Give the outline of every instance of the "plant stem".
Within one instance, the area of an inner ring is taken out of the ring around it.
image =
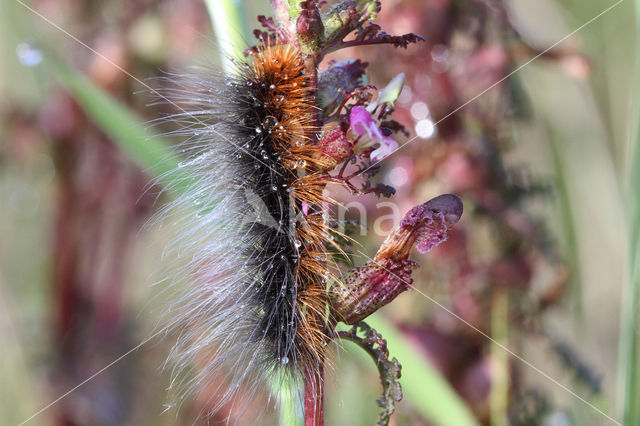
[[[324,366],[321,361],[316,369],[313,369],[305,371],[305,381],[304,402],[305,408],[304,410],[305,426],[323,426],[324,422],[323,401],[323,374]]]
[[[318,68],[319,62],[313,53],[305,58],[305,72],[309,77],[309,83],[311,87],[315,88],[315,89],[312,95],[312,104],[318,106],[318,88]],[[322,110],[318,107],[314,115],[314,119],[313,126],[316,130],[309,136],[314,144],[318,142],[318,135],[323,125],[322,118]]]
[[[496,345],[491,345],[492,374],[491,379],[491,387],[489,399],[492,426],[506,426],[509,424],[507,414],[509,386],[509,358],[508,353]],[[508,345],[508,326],[509,296],[507,289],[496,286],[493,290],[491,320],[492,337],[497,341],[504,345]]]

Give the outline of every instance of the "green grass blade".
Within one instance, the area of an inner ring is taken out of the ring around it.
[[[223,69],[227,73],[233,73],[236,68],[231,59],[237,57],[242,57],[243,50],[247,43],[245,37],[247,32],[245,26],[244,11],[242,2],[231,0],[204,0],[206,4],[219,47]]]
[[[562,152],[561,145],[561,141],[559,136],[551,123],[546,122],[547,138],[552,157],[555,179],[554,179],[555,196],[557,200],[562,223],[562,229],[566,243],[566,248],[565,253],[570,273],[569,296],[571,305],[578,321],[581,319],[584,313],[579,262],[579,253],[580,247],[576,230],[576,225],[574,221],[574,214],[569,191],[568,178],[565,169],[565,165],[569,161]]]
[[[387,341],[391,357],[396,357],[402,365],[402,376],[400,380],[405,397],[410,401],[417,411],[436,425],[447,426],[451,425],[462,426],[471,426],[478,425],[469,408],[453,389],[444,377],[427,361],[397,329],[379,314],[375,314],[365,319],[368,324],[382,334]],[[364,356],[369,364],[371,359]]]
[[[168,189],[186,189],[190,181],[189,175],[186,170],[182,170],[179,166],[181,159],[171,147],[168,141],[154,134],[143,126],[144,120],[120,103],[110,95],[96,86],[87,78],[59,65],[56,70],[58,78],[80,104],[84,111],[105,134],[137,165],[152,177],[158,178]]]
[[[491,426],[509,426],[508,414],[509,394],[510,383],[509,368],[510,354],[501,347],[495,344],[490,346],[490,351],[492,363],[492,372],[491,385],[489,399]],[[504,288],[500,288],[497,286],[493,289],[491,309],[491,335],[494,340],[504,345],[508,345],[509,323],[509,292]]]
[[[640,0],[635,0],[637,37],[636,42],[636,73],[632,114],[630,118],[631,133],[629,141],[630,145],[631,159],[628,189],[628,278],[622,300],[621,332],[620,347],[622,358],[619,380],[624,381],[624,425],[640,425],[640,368],[639,364],[640,348],[640,334],[638,328],[640,311],[639,307],[640,301],[640,197],[640,105],[639,97],[640,93]]]

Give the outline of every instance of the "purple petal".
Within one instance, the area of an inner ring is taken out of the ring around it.
[[[416,243],[416,249],[421,253],[425,253],[447,239],[447,230],[459,220],[463,211],[462,201],[456,195],[450,194],[445,194],[432,199],[424,204],[414,207],[405,217],[401,223],[401,228],[410,229],[417,234]]]
[[[370,157],[371,161],[376,162],[380,161],[388,156],[398,149],[398,143],[394,140],[389,137],[384,137],[380,141],[380,146],[371,153]]]
[[[363,135],[367,134],[371,137],[372,128],[377,130],[379,132],[376,121],[366,109],[365,107],[361,106],[355,106],[351,109],[350,116],[350,123],[352,131],[357,135]]]
[[[377,121],[371,115],[364,106],[355,106],[351,109],[350,118],[350,123],[353,133],[359,136],[364,136],[357,144],[356,151],[365,149],[379,144],[378,148],[372,152],[370,157],[373,162],[379,161],[388,156],[398,148],[397,142],[382,133]]]

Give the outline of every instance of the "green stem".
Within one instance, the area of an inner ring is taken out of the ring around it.
[[[492,364],[491,387],[489,399],[490,400],[491,426],[506,426],[509,424],[507,415],[509,386],[509,354],[502,348],[497,345],[491,345],[491,358]],[[509,309],[508,302],[508,290],[502,287],[496,287],[493,291],[491,317],[491,333],[493,339],[503,345],[508,346],[508,313]]]

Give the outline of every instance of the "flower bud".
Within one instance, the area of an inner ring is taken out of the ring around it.
[[[296,31],[302,51],[306,54],[310,54],[315,52],[321,48],[324,42],[324,27],[318,7],[314,5],[312,5],[310,1],[301,2],[302,9],[296,21]]]
[[[379,92],[377,98],[366,107],[367,111],[373,114],[374,110],[380,105],[387,104],[392,107],[402,91],[407,76],[403,73],[399,73],[381,90]]]

